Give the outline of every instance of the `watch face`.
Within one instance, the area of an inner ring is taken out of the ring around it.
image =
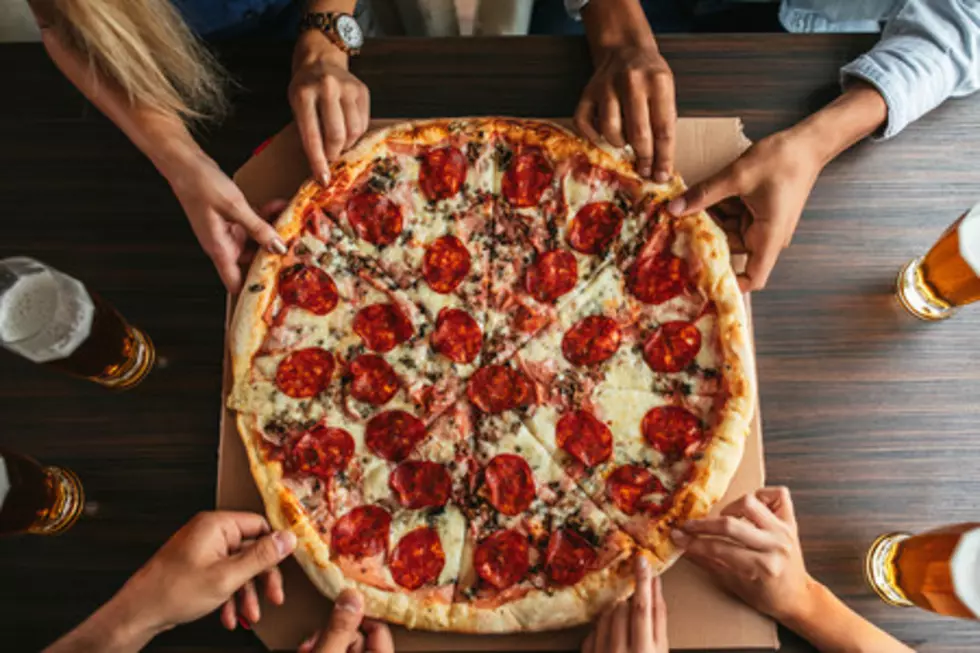
[[[336,31],[338,35],[347,47],[354,49],[359,49],[363,44],[364,40],[363,33],[355,18],[349,15],[342,15],[337,18],[336,23]]]

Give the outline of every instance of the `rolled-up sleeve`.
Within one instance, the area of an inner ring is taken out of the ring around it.
[[[564,0],[565,7],[570,16],[576,20],[581,20],[581,10],[588,4],[590,0]]]
[[[843,85],[856,78],[864,80],[877,88],[888,105],[887,125],[877,138],[890,138],[950,97],[962,97],[980,89],[980,0],[907,0],[887,24],[877,45],[870,51],[844,67],[841,72]]]

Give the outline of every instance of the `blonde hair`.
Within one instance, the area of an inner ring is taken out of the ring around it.
[[[226,106],[223,86],[227,78],[223,70],[203,44],[193,34],[169,0],[53,0],[52,27],[69,40],[67,44],[87,56],[93,67],[119,85],[133,103],[139,103],[160,111],[176,114],[185,120],[216,118],[224,113]]]

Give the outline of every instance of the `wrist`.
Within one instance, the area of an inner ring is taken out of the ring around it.
[[[158,618],[151,606],[131,595],[127,585],[91,617],[93,632],[103,634],[105,646],[101,650],[109,652],[121,652],[138,651],[145,647],[156,635],[170,628]]]
[[[310,29],[302,31],[297,39],[293,55],[293,71],[304,65],[318,61],[343,68],[347,71],[349,64],[349,55],[333,42],[324,34],[317,30]]]
[[[640,4],[634,0],[604,0],[600,3],[591,2],[582,9],[582,18],[593,59],[597,61],[611,52],[625,48],[646,49],[658,50],[656,40]]]
[[[805,140],[817,157],[822,167],[848,148],[879,130],[887,121],[887,106],[881,94],[871,86],[862,82],[855,82],[839,97],[833,102],[792,128]]]
[[[826,618],[828,601],[836,600],[826,587],[807,574],[805,581],[804,588],[785,610],[774,611],[771,616],[788,628],[798,633],[810,630],[814,622],[822,616]]]

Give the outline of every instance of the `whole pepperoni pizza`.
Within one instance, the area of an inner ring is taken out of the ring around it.
[[[725,491],[741,457],[754,401],[747,355],[746,321],[724,236],[706,215],[674,219],[662,207],[684,188],[679,178],[661,186],[639,178],[625,159],[590,145],[552,123],[488,118],[402,124],[371,134],[332,167],[330,184],[306,183],[276,224],[288,254],[260,253],[252,267],[232,325],[234,385],[230,401],[272,524],[295,531],[300,543],[295,555],[317,587],[331,598],[350,586],[364,593],[368,615],[416,628],[478,632],[552,629],[585,622],[632,590],[630,559],[644,553],[663,571],[678,557],[668,533],[683,520],[704,515]]]

